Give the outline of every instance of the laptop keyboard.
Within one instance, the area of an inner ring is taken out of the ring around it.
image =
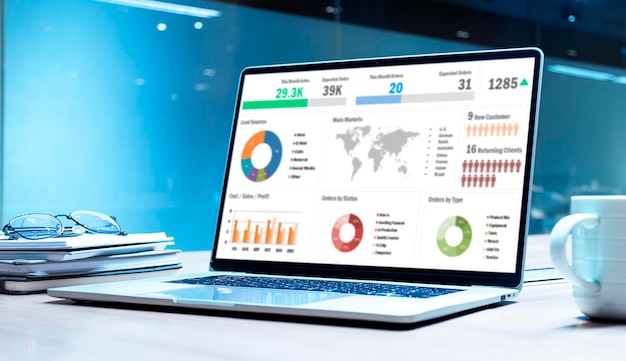
[[[440,288],[434,287],[412,286],[366,282],[347,282],[328,280],[294,279],[269,277],[244,276],[209,276],[205,277],[191,278],[169,281],[171,283],[176,283],[198,285],[233,287],[245,287],[267,289],[332,292],[346,294],[387,296],[415,298],[428,298],[458,292],[464,290],[458,289]]]

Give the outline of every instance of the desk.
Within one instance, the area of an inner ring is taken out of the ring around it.
[[[560,281],[525,287],[519,297],[510,303],[407,330],[391,330],[226,317],[77,305],[71,302],[42,295],[16,296],[0,295],[0,360],[13,360],[210,360],[247,361],[254,360],[288,360],[292,361],[315,360],[454,360],[580,360],[585,356],[597,360],[623,360],[626,356],[623,345],[626,340],[626,325],[596,323],[585,320],[572,301],[570,284]],[[208,265],[208,252],[191,252],[181,254],[185,272],[205,271]]]

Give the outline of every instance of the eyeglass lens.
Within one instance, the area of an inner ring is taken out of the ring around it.
[[[121,232],[121,228],[117,222],[111,217],[101,213],[92,211],[75,211],[68,216],[78,224],[90,232],[106,234],[117,234]]]
[[[50,215],[44,214],[29,214],[14,218],[9,223],[10,228],[21,237],[33,240],[55,237],[59,235],[63,230],[63,225],[58,219]]]

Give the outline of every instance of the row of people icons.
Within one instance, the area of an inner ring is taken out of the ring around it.
[[[488,173],[493,172],[500,173],[504,172],[505,173],[509,172],[512,173],[519,173],[521,169],[522,162],[518,159],[519,160],[505,160],[499,159],[501,160],[464,160],[462,164],[462,169],[463,173]]]
[[[468,124],[466,130],[467,137],[498,136],[517,136],[519,131],[520,127],[518,123],[510,123],[486,124],[480,123],[482,124]]]
[[[475,187],[483,188],[481,187],[491,188],[495,187],[495,185],[497,178],[495,174],[489,175],[482,175],[484,174],[479,175],[473,174],[475,175],[463,175],[461,178],[461,186],[465,188],[465,187],[470,188],[477,188]]]

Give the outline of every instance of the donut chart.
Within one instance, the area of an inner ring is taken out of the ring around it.
[[[353,214],[347,214],[340,217],[335,223],[332,230],[332,238],[333,244],[338,251],[343,252],[350,252],[354,250],[360,243],[363,237],[363,231],[364,233],[363,225],[359,217]],[[355,230],[355,234],[353,238],[347,242],[342,241],[340,237],[340,232],[341,228],[348,224],[352,224]]]
[[[462,255],[470,245],[472,236],[472,230],[470,224],[465,218],[458,216],[453,216],[444,220],[439,227],[437,234],[437,244],[440,251],[445,255],[450,257],[454,257]],[[457,226],[462,232],[463,236],[461,242],[455,246],[451,246],[446,239],[446,234],[449,229]]]
[[[241,157],[241,165],[244,175],[250,180],[254,182],[262,182],[270,178],[277,170],[282,157],[282,145],[278,136],[273,132],[267,130],[258,132],[248,139],[248,140],[244,146]],[[256,147],[262,144],[267,144],[271,150],[271,159],[265,168],[260,169],[253,166],[252,161],[252,154]]]

